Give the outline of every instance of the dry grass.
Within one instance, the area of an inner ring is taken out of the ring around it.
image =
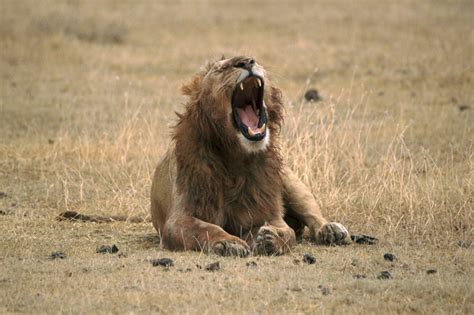
[[[474,6],[470,1],[433,2],[413,1],[390,2],[362,1],[249,3],[197,2],[172,3],[21,1],[0,2],[0,190],[7,196],[0,196],[0,312],[121,312],[335,313],[472,313],[474,309],[473,275],[474,199],[474,96],[473,92]],[[54,216],[65,210],[104,214],[148,215],[151,175],[159,157],[166,149],[175,110],[182,110],[183,97],[177,93],[179,86],[206,60],[224,54],[246,53],[255,55],[287,97],[286,122],[282,132],[285,160],[297,171],[319,199],[327,217],[343,222],[352,231],[379,236],[379,245],[330,248],[302,244],[286,257],[219,258],[198,253],[171,253],[162,250],[150,224],[76,224],[55,222]],[[128,257],[95,254],[96,246],[115,243]],[[175,259],[176,266],[167,271],[152,266],[147,259],[166,256]],[[309,104],[301,98],[308,87],[317,87],[324,101]],[[195,267],[220,259],[223,269],[213,274]],[[319,259],[316,265],[295,264],[308,251]],[[66,260],[48,260],[49,254],[57,249],[66,252]],[[381,270],[390,270],[394,279],[383,281],[376,278]],[[383,261],[384,252],[393,252],[399,258],[393,263]],[[250,259],[257,262],[256,269],[245,266]],[[319,284],[330,289],[330,295],[323,295]],[[433,276],[425,273],[430,267],[438,270]],[[366,279],[353,279],[354,274],[366,275]]]

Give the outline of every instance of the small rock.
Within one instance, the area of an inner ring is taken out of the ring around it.
[[[385,260],[392,262],[395,260],[396,260],[396,256],[395,255],[390,253],[385,253],[387,254],[383,254],[385,255],[383,256]]]
[[[295,265],[299,265],[300,262],[302,262],[298,259],[294,259],[293,262]]]
[[[364,244],[373,245],[377,243],[378,241],[378,239],[377,238],[360,234],[362,235],[351,235],[351,237],[352,241],[358,244]]]
[[[330,288],[320,285],[317,287],[320,288],[322,294],[326,296],[330,294],[331,294],[331,292]]]
[[[316,89],[310,89],[305,93],[304,97],[307,101],[316,102],[321,100],[321,96],[320,98],[319,93]]]
[[[59,251],[56,251],[51,253],[50,258],[54,260],[57,259],[65,259],[66,257],[66,256],[63,252]]]
[[[0,192],[0,198],[4,198],[8,196],[5,192],[1,191]]]
[[[6,215],[7,213],[5,211],[1,210],[0,211],[0,215]]]
[[[198,264],[196,264],[196,268],[198,269],[202,269],[202,266]]]
[[[459,111],[464,111],[469,109],[471,107],[468,105],[460,105],[459,107],[458,105]]]
[[[392,279],[392,276],[389,271],[382,271],[377,277],[377,279],[382,280]]]
[[[246,265],[246,266],[251,268],[255,268],[257,267],[257,263],[254,261],[249,261],[251,262],[247,262]]]
[[[435,269],[429,269],[425,272],[428,274],[436,274],[437,272],[437,270]]]
[[[309,254],[304,254],[303,257],[303,262],[307,264],[315,264],[316,262],[316,258],[313,256]]]
[[[220,262],[215,262],[210,264],[209,264],[205,266],[205,270],[210,271],[212,272],[217,271],[221,269]]]
[[[48,144],[54,144],[54,140],[52,139],[48,139]]]
[[[365,279],[366,277],[366,275],[360,274],[357,274],[353,275],[353,278],[356,279]]]
[[[168,258],[158,258],[160,259],[155,259],[151,260],[152,265],[155,266],[169,267],[174,266],[174,262],[172,259]]]
[[[301,287],[297,286],[293,287],[291,287],[290,290],[294,292],[302,292],[303,290]]]
[[[113,254],[118,252],[119,250],[117,246],[115,245],[110,246],[108,245],[103,245],[96,249],[96,253],[101,253],[103,254],[107,253],[111,253]]]

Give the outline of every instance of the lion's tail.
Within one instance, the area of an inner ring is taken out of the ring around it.
[[[123,216],[118,215],[112,216],[87,215],[86,215],[73,211],[67,211],[60,214],[56,217],[57,220],[62,221],[68,220],[69,221],[97,222],[102,223],[108,223],[113,222],[124,221],[132,223],[137,223],[152,222],[149,218],[137,216],[131,216],[131,217],[123,215]]]

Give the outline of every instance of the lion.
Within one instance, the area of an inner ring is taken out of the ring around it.
[[[312,239],[324,244],[340,244],[348,242],[349,233],[342,224],[328,221],[324,218],[312,193],[283,162],[279,150],[279,133],[283,119],[283,103],[281,91],[270,83],[263,67],[251,57],[239,56],[210,63],[182,87],[182,93],[188,97],[184,113],[178,115],[178,121],[174,129],[172,145],[158,165],[153,178],[151,192],[151,219],[154,227],[161,236],[164,247],[170,250],[203,250],[226,256],[246,256],[253,252],[266,255],[279,255],[288,253],[302,235],[304,228],[308,227]]]
[[[312,240],[324,244],[344,244],[350,242],[349,232],[342,224],[328,221],[324,218],[312,193],[302,182],[283,162],[280,154],[279,135],[283,120],[283,101],[281,91],[270,83],[263,67],[250,56],[238,56],[209,63],[188,82],[183,85],[181,90],[188,98],[184,113],[178,115],[178,121],[174,128],[172,145],[158,164],[153,177],[151,191],[151,222],[161,238],[163,247],[169,250],[190,250],[211,252],[224,256],[236,256],[245,257],[252,253],[263,255],[280,255],[288,253],[301,237],[306,226]],[[102,222],[127,219],[119,216],[107,217],[82,215],[74,212],[62,213],[61,218]],[[140,222],[140,218],[133,217],[131,221]]]

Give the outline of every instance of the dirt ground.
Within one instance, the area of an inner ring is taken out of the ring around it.
[[[131,1],[0,1],[0,313],[362,313],[425,313],[474,314],[474,209],[474,57],[474,1],[266,1],[254,2],[189,1],[177,2]],[[326,217],[343,223],[353,233],[378,237],[377,245],[357,244],[339,247],[316,246],[304,240],[290,255],[275,257],[224,258],[197,252],[170,252],[163,249],[151,224],[114,223],[110,224],[58,222],[54,218],[66,209],[91,214],[148,215],[151,178],[155,165],[170,143],[170,129],[185,100],[178,87],[206,62],[222,55],[251,54],[265,67],[273,83],[282,89],[286,100],[286,118],[281,135],[284,159],[312,189]],[[303,96],[308,89],[317,89],[322,100],[308,103]],[[117,245],[117,253],[96,253],[101,245]],[[157,258],[172,258],[174,266],[152,266]],[[304,262],[305,253],[317,258],[314,264]],[[206,266],[219,261],[219,270],[206,270]]]

